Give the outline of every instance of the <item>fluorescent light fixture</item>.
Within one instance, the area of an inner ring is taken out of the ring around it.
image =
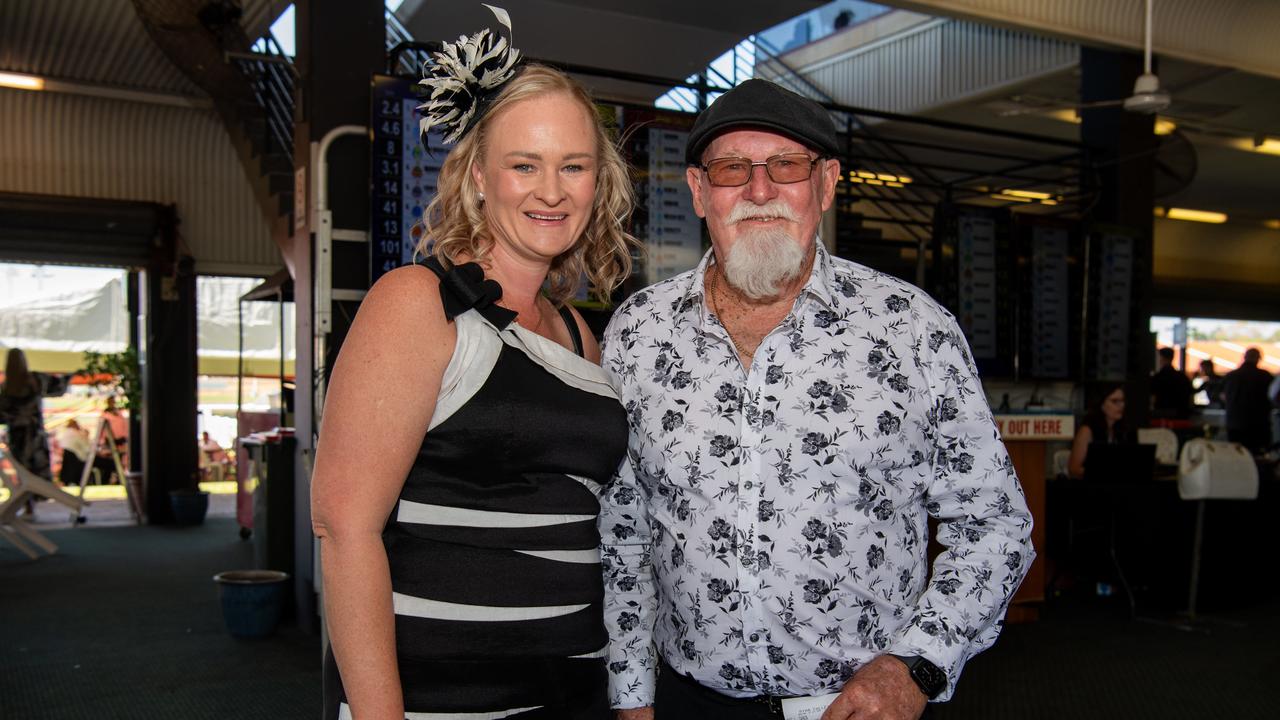
[[[1154,126],[1154,132],[1158,135],[1168,135],[1172,133],[1176,130],[1177,126],[1175,122],[1162,118],[1156,118]]]
[[[1230,146],[1240,150],[1276,155],[1280,155],[1280,139],[1269,138],[1264,136],[1258,136],[1254,137],[1238,137],[1227,142]]]
[[[1276,230],[1280,230],[1280,219],[1268,219],[1264,221],[1264,226],[1269,229]]]
[[[904,183],[893,181],[887,181],[885,186],[899,188],[904,187]]]
[[[1052,206],[1057,205],[1058,201],[1053,199],[1047,198],[1040,201],[1042,205]]]
[[[37,76],[14,73],[0,72],[0,86],[19,89],[34,90],[40,90],[44,89],[44,78]]]
[[[1077,124],[1082,123],[1078,110],[1073,108],[1066,108],[1046,113],[1046,116],[1053,119]]]
[[[864,182],[863,179],[856,176],[850,176],[848,181],[855,183],[860,183]]]
[[[1017,189],[1005,189],[1003,194],[1024,198],[1039,200],[1044,200],[1052,197],[1051,193],[1042,192]]]
[[[883,185],[885,182],[876,178],[866,178],[865,183],[871,185]]]
[[[1007,194],[1000,193],[1002,194],[992,194],[990,197],[997,200],[1013,202],[1030,203],[1033,199]]]
[[[900,183],[904,184],[913,182],[912,177],[904,176],[900,176],[888,173],[876,172],[863,169],[857,169],[855,170],[849,170],[849,177],[852,178],[856,176],[865,180],[877,180],[883,183]]]
[[[1266,138],[1260,138],[1254,141],[1253,151],[1271,154],[1280,155],[1280,139]]]
[[[1169,219],[1220,224],[1226,222],[1228,217],[1225,213],[1181,208],[1168,208],[1164,216]]]

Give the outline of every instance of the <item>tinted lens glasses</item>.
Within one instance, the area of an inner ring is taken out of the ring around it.
[[[729,187],[742,186],[749,182],[755,166],[764,166],[769,178],[774,182],[780,184],[788,184],[807,180],[811,176],[813,168],[820,158],[812,158],[805,153],[788,153],[774,156],[762,162],[754,162],[746,158],[728,157],[714,159],[701,167],[708,175],[710,182],[713,186]]]

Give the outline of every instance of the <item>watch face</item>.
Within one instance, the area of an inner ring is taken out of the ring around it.
[[[946,676],[936,665],[922,658],[912,667],[912,674],[916,679],[930,698],[936,697],[946,686]]]

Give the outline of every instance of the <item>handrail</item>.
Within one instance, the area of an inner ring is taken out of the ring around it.
[[[265,115],[267,151],[284,156],[292,165],[293,156],[294,89],[300,76],[291,59],[285,53],[274,36],[268,31],[260,40],[265,51],[249,53],[227,51],[224,55],[225,59],[236,66],[250,83],[254,99]]]

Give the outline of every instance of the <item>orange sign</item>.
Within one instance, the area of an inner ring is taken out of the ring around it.
[[[1006,441],[1017,440],[1070,440],[1074,434],[1074,416],[1069,414],[1049,415],[1017,414],[1019,415],[995,415],[995,421],[1002,439]]]

